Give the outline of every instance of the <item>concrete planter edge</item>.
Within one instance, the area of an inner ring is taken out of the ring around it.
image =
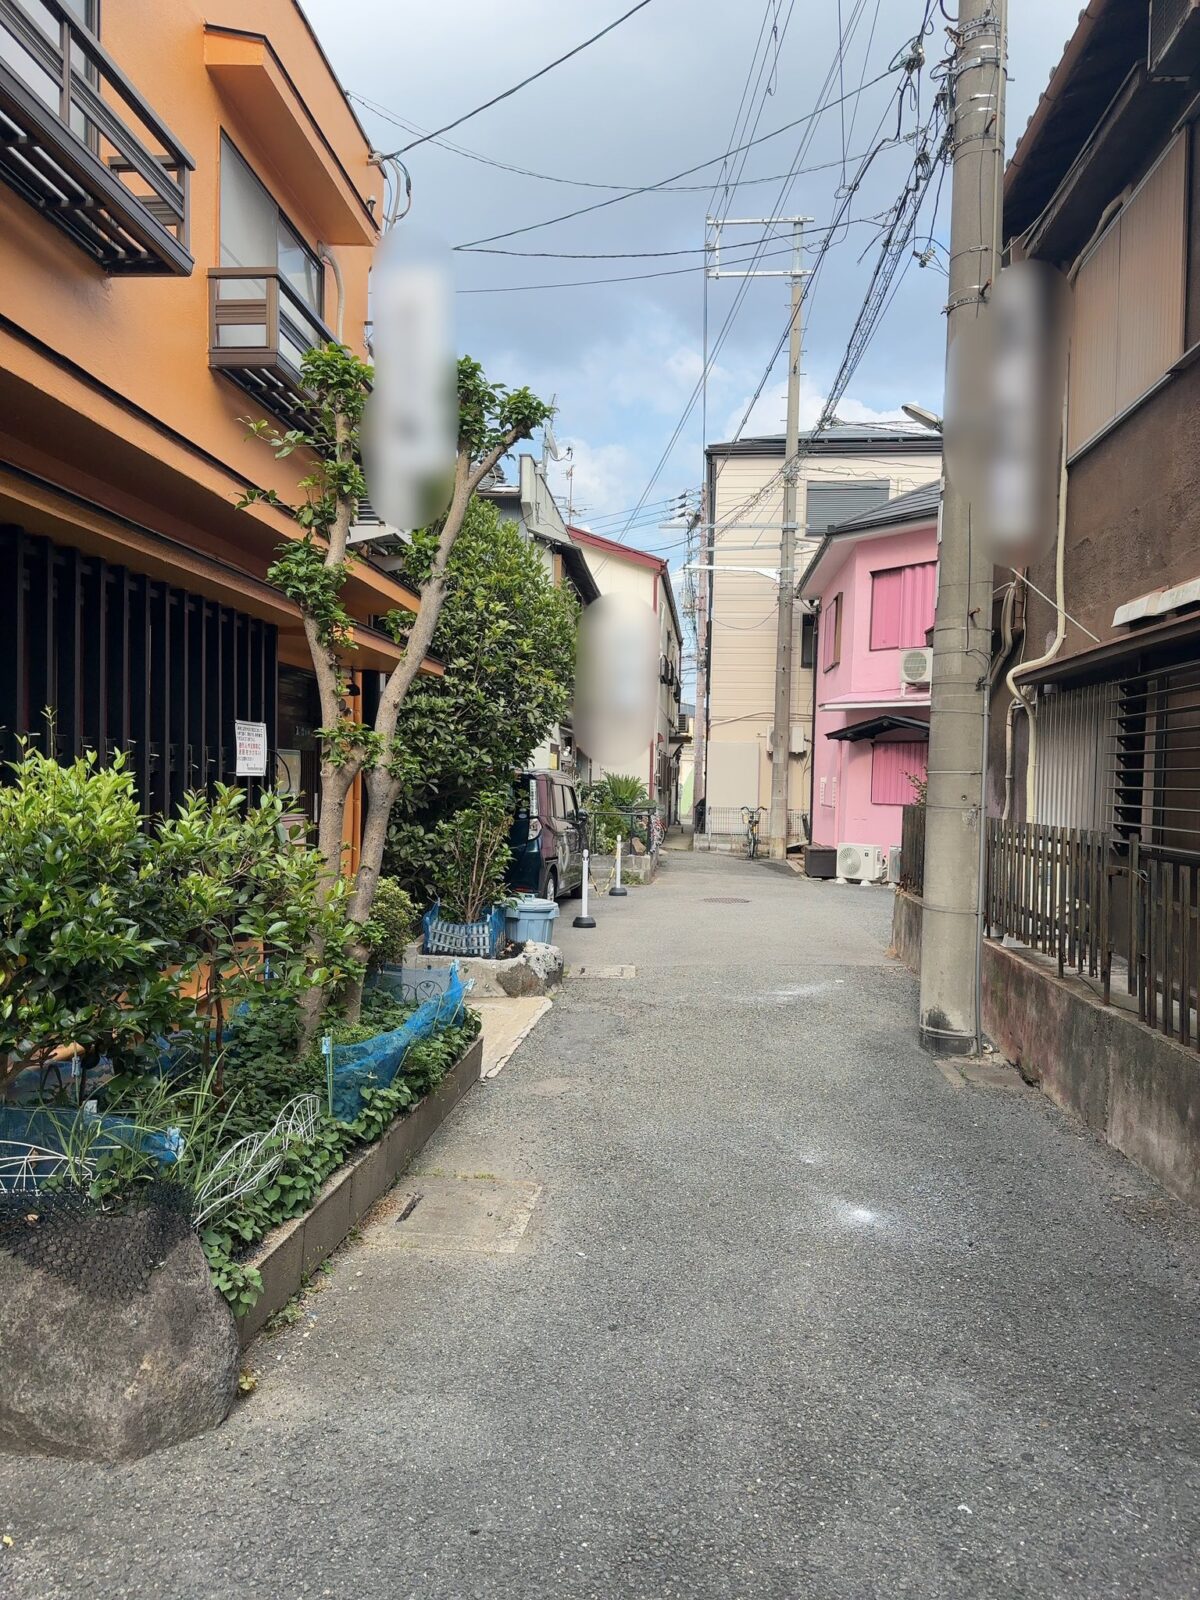
[[[255,1305],[236,1321],[243,1348],[255,1337],[267,1320],[300,1290],[303,1280],[340,1245],[359,1220],[392,1185],[480,1077],[482,1065],[482,1037],[476,1037],[436,1090],[391,1124],[378,1140],[363,1149],[331,1176],[308,1211],[270,1231],[246,1261],[262,1274],[263,1291]]]

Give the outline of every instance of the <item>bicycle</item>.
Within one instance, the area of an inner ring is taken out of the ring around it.
[[[765,808],[761,806],[753,807],[743,806],[740,811],[746,824],[747,859],[752,860],[756,859],[758,851],[759,827],[759,818]]]

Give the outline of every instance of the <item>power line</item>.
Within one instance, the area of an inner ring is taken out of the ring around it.
[[[455,247],[462,250],[535,231],[621,202],[626,199],[657,190],[724,160],[737,153],[736,148],[683,169],[658,182],[639,186],[609,198],[542,221],[476,239]],[[836,105],[837,101],[824,103],[814,111],[783,125],[769,133],[757,137],[741,148],[749,148],[767,141],[804,124],[812,123],[826,111]],[[856,96],[890,76],[894,69],[890,68],[851,93]],[[789,180],[794,181],[795,173],[790,173]]]
[[[457,127],[514,94],[575,56],[611,32],[628,19],[651,3],[651,0],[639,0],[636,4],[601,30],[526,78],[451,122],[411,142],[383,159],[393,159],[404,155],[413,149]]]
[[[528,292],[537,290],[580,287],[599,284],[620,283],[702,272],[707,269],[704,262],[685,267],[669,268],[646,272],[576,280],[545,281],[531,284],[500,286],[486,286],[457,289],[458,294],[474,294]],[[758,249],[749,256],[729,258],[727,265],[734,266],[747,262],[756,263],[761,260],[791,254],[792,246],[771,251]],[[880,226],[878,218],[868,217],[839,221],[834,227],[847,227],[868,223],[876,227]]]
[[[705,390],[708,372],[717,359],[747,292],[752,279],[747,275],[740,282],[738,291],[711,350],[707,354],[702,372],[643,493],[643,499],[649,494],[673,450],[701,393]],[[837,52],[821,87],[817,109],[789,125],[806,124],[806,129],[792,162],[793,173],[803,159],[819,118],[831,106],[827,98],[831,88],[839,54],[845,48],[846,38],[845,34],[839,36]],[[790,176],[779,192],[774,210],[781,210],[795,180]],[[855,27],[867,0],[857,0],[848,29]]]
[[[563,186],[623,192],[642,189],[627,182],[613,183],[551,175],[498,159],[448,140],[434,138],[421,125],[413,123],[357,92],[348,92],[348,96],[376,116],[406,131],[422,135],[427,140],[450,152],[484,165],[516,175]],[[658,192],[716,193],[708,183],[696,184],[660,183],[649,187]],[[738,188],[782,181],[788,174],[778,174],[744,177],[717,186],[721,188]],[[795,176],[808,175],[840,167],[842,162],[840,158],[801,169]],[[708,165],[727,159],[723,156],[714,158]],[[846,159],[858,160],[857,156]]]

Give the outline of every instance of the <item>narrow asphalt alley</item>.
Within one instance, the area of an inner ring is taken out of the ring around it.
[[[572,931],[569,901],[558,925],[572,975],[559,1001],[497,1078],[474,1089],[400,1186],[421,1201],[402,1222],[396,1205],[335,1261],[328,1285],[294,1327],[253,1347],[259,1386],[221,1430],[129,1468],[0,1458],[0,1524],[15,1540],[0,1562],[0,1589],[26,1600],[81,1596],[544,1600],[934,1597],[1200,1596],[1196,1219],[1030,1089],[964,1086],[915,1047],[915,981],[887,957],[890,893],[802,881],[784,870],[715,856],[671,854],[657,885],[595,902],[596,931]]]

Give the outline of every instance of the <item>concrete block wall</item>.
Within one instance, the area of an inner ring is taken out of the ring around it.
[[[1049,970],[1025,954],[988,940],[983,951],[984,1029],[998,1051],[1057,1102],[1179,1197],[1200,1206],[1200,1055],[1153,1030],[1116,1006],[1106,1006],[1082,983]],[[919,970],[922,911],[921,900],[897,890],[893,915],[893,953],[913,971]]]

